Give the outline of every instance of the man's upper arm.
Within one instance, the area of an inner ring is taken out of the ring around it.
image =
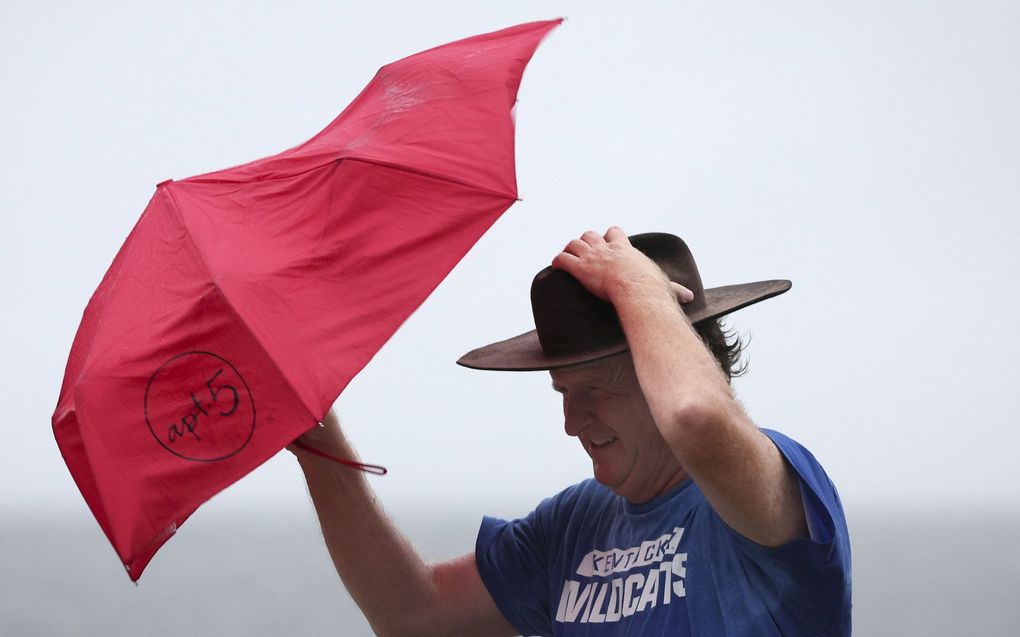
[[[432,566],[437,600],[435,607],[436,615],[446,628],[446,633],[452,635],[511,636],[519,634],[503,615],[492,598],[479,573],[474,553],[469,553],[457,558]]]
[[[733,529],[754,542],[767,546],[777,546],[808,535],[799,479],[773,441],[749,422],[736,425],[717,424],[716,436],[708,435],[697,449],[687,449],[688,470],[717,514]]]

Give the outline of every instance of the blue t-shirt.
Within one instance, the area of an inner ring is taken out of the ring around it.
[[[590,479],[545,500],[524,519],[508,521],[485,517],[476,544],[476,559],[481,576],[502,614],[524,635],[739,636],[850,636],[850,546],[843,510],[835,488],[811,452],[779,432],[765,430],[799,476],[810,536],[776,548],[763,547],[734,532],[713,510],[698,487],[690,479],[647,503],[633,504]]]

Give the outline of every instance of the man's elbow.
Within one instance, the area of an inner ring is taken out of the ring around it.
[[[428,585],[416,588],[414,594],[406,594],[400,597],[400,601],[384,609],[378,609],[370,615],[367,611],[365,615],[374,634],[380,637],[426,637],[444,634],[440,621],[441,617],[436,617],[437,599],[437,591],[435,579],[435,567],[429,566],[427,579]]]
[[[432,618],[423,613],[410,613],[401,611],[380,621],[369,621],[370,625],[374,634],[380,637],[427,637],[444,633],[433,630],[436,625]]]
[[[684,446],[690,446],[717,434],[720,427],[733,418],[734,410],[728,405],[726,400],[715,398],[697,397],[684,400],[674,406],[661,418],[660,427],[668,440]]]

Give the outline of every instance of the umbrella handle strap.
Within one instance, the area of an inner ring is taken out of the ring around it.
[[[364,463],[340,458],[313,448],[304,443],[299,440],[294,440],[292,444],[297,447],[314,455],[369,473],[377,475],[385,475],[389,472],[386,468],[379,465]]]

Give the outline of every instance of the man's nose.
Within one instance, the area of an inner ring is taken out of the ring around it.
[[[591,422],[591,411],[590,406],[587,401],[571,397],[565,397],[563,402],[564,416],[564,425],[565,433],[570,436],[575,437]]]

